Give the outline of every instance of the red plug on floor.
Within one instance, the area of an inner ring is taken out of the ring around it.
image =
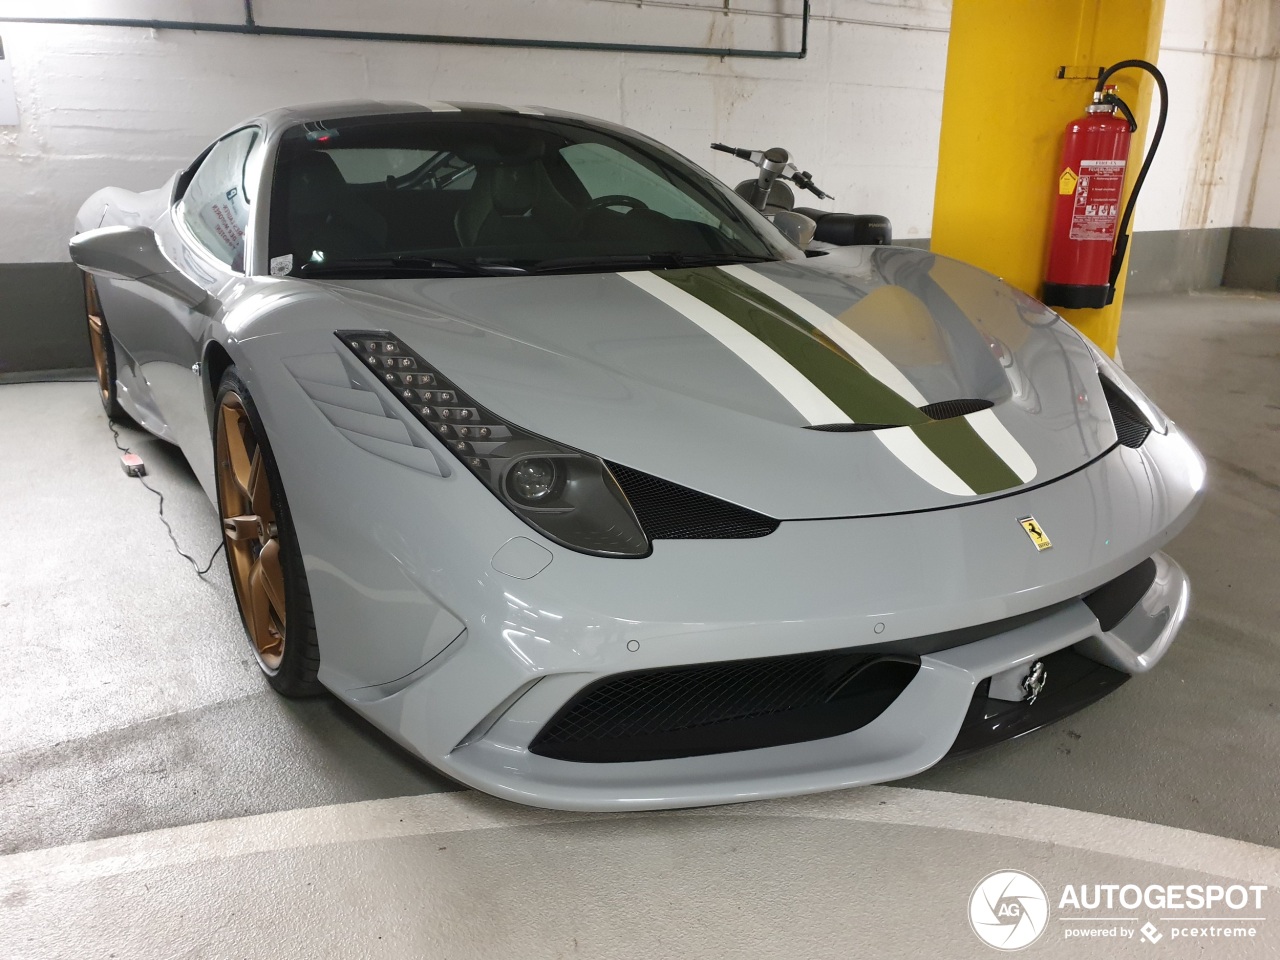
[[[136,454],[132,453],[127,453],[120,456],[122,468],[127,476],[134,477],[143,477],[146,473],[146,469],[145,464],[142,458]]]

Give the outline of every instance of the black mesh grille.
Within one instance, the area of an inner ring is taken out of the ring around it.
[[[918,408],[932,420],[943,420],[960,417],[993,407],[993,401],[982,399],[955,399],[932,403]]]
[[[702,755],[794,743],[843,734],[862,727],[884,712],[915,675],[920,661],[913,657],[868,655],[854,650],[735,661],[616,675],[594,683],[578,694],[547,724],[529,748],[537,755],[582,762],[618,762]]]
[[[738,539],[766,536],[778,528],[778,521],[738,506],[624,466],[610,463],[609,467],[632,506],[645,533],[651,539]]]
[[[1138,448],[1144,443],[1151,431],[1150,426],[1128,398],[1104,376],[1101,380],[1103,389],[1113,420],[1119,443],[1132,448]]]

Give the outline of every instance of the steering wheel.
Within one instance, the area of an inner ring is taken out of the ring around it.
[[[625,195],[607,195],[589,201],[582,210],[584,214],[590,213],[596,210],[617,206],[622,206],[632,209],[640,209],[649,210],[647,204],[636,198]]]

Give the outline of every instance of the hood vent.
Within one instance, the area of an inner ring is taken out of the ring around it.
[[[984,399],[956,399],[936,402],[917,408],[931,420],[936,421],[956,418],[991,408],[994,402]],[[861,422],[809,425],[807,429],[829,432],[861,432],[895,428],[902,424],[888,424]]]
[[[982,399],[955,399],[936,402],[920,407],[921,412],[933,420],[944,420],[956,418],[991,408],[993,401]]]
[[[766,536],[778,528],[779,521],[685,487],[615,463],[608,463],[609,468],[632,507],[646,535],[651,539],[740,539]]]

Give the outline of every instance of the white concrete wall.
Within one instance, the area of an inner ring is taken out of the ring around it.
[[[1139,230],[1163,230],[1248,225],[1255,181],[1262,187],[1258,173],[1269,98],[1276,72],[1277,34],[1280,24],[1280,3],[1275,0],[1167,0],[1159,64],[1169,84],[1171,105],[1169,123],[1135,218]],[[1266,202],[1280,217],[1280,196]],[[1273,181],[1280,171],[1273,156],[1270,160]]]
[[[659,138],[727,180],[743,179],[751,168],[707,147],[712,140],[756,147],[786,145],[846,209],[887,213],[902,237],[929,235],[949,12],[948,0],[817,0],[816,13],[866,23],[814,21],[808,59],[779,61],[250,37],[125,29],[0,24],[19,95],[21,127],[0,129],[0,190],[8,229],[0,231],[0,262],[65,260],[65,241],[74,211],[89,192],[105,183],[140,189],[156,185],[225,128],[256,111],[291,103],[350,98],[453,99],[551,105],[621,122]],[[701,9],[595,0],[399,0],[257,0],[258,22],[340,28],[785,49],[799,47],[798,22],[771,16],[721,15],[719,0],[687,0]],[[241,0],[79,2],[0,0],[0,17],[24,5],[33,15],[166,16],[234,21]],[[800,11],[799,0],[750,0],[759,11]]]
[[[1264,119],[1258,138],[1258,158],[1247,194],[1243,195],[1242,225],[1259,228],[1280,229],[1280,68],[1274,53],[1280,46],[1280,10],[1273,10],[1272,55],[1270,59],[1271,83],[1265,90],[1265,73],[1260,84],[1258,99]]]
[[[547,104],[619,121],[658,137],[731,182],[746,176],[746,165],[707,149],[711,140],[761,147],[784,145],[839,199],[826,208],[887,214],[900,238],[929,236],[950,0],[815,0],[809,59],[780,61],[356,42],[0,23],[0,34],[15,75],[21,125],[0,128],[0,263],[62,260],[73,212],[86,195],[106,183],[140,190],[157,184],[228,126],[255,112],[282,104],[346,98],[451,99]],[[1275,0],[1169,0],[1161,62],[1169,76],[1174,102],[1170,128],[1137,218],[1140,229],[1219,226],[1280,219],[1278,93],[1272,99],[1269,149],[1264,149],[1268,95],[1275,80]],[[377,0],[256,0],[257,20],[270,24],[462,34],[794,49],[799,41],[797,0],[733,0],[734,13],[725,17],[720,0]],[[0,16],[118,16],[236,22],[242,14],[242,0],[0,0]]]

